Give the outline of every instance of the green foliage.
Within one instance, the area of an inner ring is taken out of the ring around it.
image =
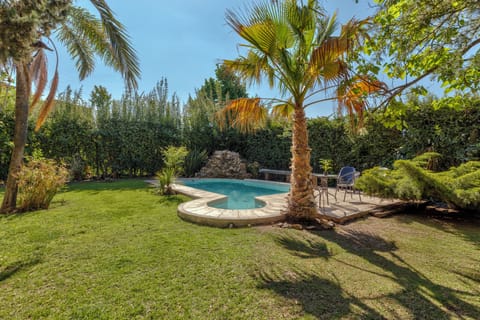
[[[157,178],[159,182],[159,193],[163,195],[169,195],[173,194],[173,189],[172,191],[171,185],[174,181],[176,177],[182,173],[184,169],[183,165],[186,158],[188,154],[188,150],[183,146],[179,147],[173,146],[169,146],[162,150],[162,154],[164,162],[165,167],[160,171],[156,173]]]
[[[377,167],[364,171],[362,175],[356,182],[356,186],[367,194],[384,197],[408,200],[427,200],[431,199],[444,202],[456,208],[468,210],[480,210],[480,161],[474,161],[468,162],[457,167],[453,167],[446,171],[436,172],[427,169],[431,164],[439,155],[434,153],[424,154],[411,160],[399,160],[395,162],[393,170]]]
[[[319,159],[331,159],[334,169],[337,170],[344,165],[352,149],[352,142],[348,135],[344,122],[340,120],[330,120],[324,117],[313,119],[308,121],[309,144],[312,148],[311,157],[312,161],[311,162],[314,172],[321,172]]]
[[[210,78],[205,80],[204,85],[202,86],[197,94],[202,93],[212,98],[213,101],[217,102],[231,100],[239,98],[248,96],[245,83],[240,80],[233,72],[229,70],[222,64],[217,64],[215,71],[216,79]]]
[[[431,97],[420,99],[412,96],[405,104],[405,111],[402,115],[393,117],[400,120],[403,124],[399,129],[402,135],[398,140],[402,140],[400,151],[403,158],[412,158],[424,152],[436,152],[442,154],[442,158],[437,160],[438,169],[445,170],[452,166],[457,166],[463,162],[480,159],[480,126],[480,100],[476,97],[464,97],[435,99]]]
[[[48,37],[58,24],[65,21],[69,10],[72,4],[71,0],[54,1],[46,0],[31,0],[27,1],[0,1],[0,15],[2,22],[0,25],[0,65],[4,65],[8,59],[12,59],[16,61],[23,61],[29,59],[34,49],[33,45],[39,40],[39,35]]]
[[[324,173],[324,174],[328,174],[328,172],[332,170],[333,166],[332,167],[333,161],[330,159],[320,159],[319,162],[321,169]]]
[[[89,176],[88,167],[85,162],[81,157],[79,154],[75,154],[72,158],[70,164],[69,162],[69,167],[70,179],[75,181],[79,181],[83,180]]]
[[[238,131],[232,128],[220,130],[215,115],[229,100],[247,96],[245,85],[237,76],[222,65],[217,65],[215,73],[217,78],[208,78],[202,87],[196,93],[194,98],[190,97],[184,108],[183,121],[184,125],[183,130],[183,139],[186,146],[191,150],[196,149],[201,150],[205,149],[209,154],[217,150],[238,150],[244,148],[242,141],[244,136]]]
[[[461,90],[465,92],[477,92],[480,84],[480,57],[478,31],[480,27],[480,17],[477,0],[447,1],[425,0],[417,0],[413,6],[411,0],[377,0],[379,10],[373,20],[373,33],[363,48],[364,54],[370,58],[363,58],[358,61],[368,62],[362,66],[376,73],[382,69],[389,77],[399,80],[399,85],[393,92],[399,94],[405,89],[417,84],[417,81],[429,75],[441,83],[447,92],[454,90]]]
[[[207,160],[208,158],[208,154],[206,150],[203,150],[194,149],[190,150],[185,158],[183,166],[184,170],[184,175],[187,177],[192,177],[200,170]]]
[[[18,175],[18,190],[19,210],[24,211],[29,211],[48,208],[55,194],[63,188],[68,178],[68,170],[62,165],[56,163],[55,161],[47,159],[41,159],[37,160],[31,159],[22,168]]]
[[[165,168],[158,172],[157,172],[156,176],[158,180],[159,183],[158,188],[158,193],[161,195],[171,195],[173,194],[173,190],[171,185],[174,183],[176,174],[175,172],[175,168],[171,167],[165,167]]]
[[[105,87],[96,86],[91,94],[90,104],[82,100],[80,91],[73,92],[68,87],[65,93],[60,94],[56,109],[38,135],[43,152],[47,157],[64,161],[68,166],[72,166],[72,155],[79,155],[85,164],[85,168],[92,168],[94,176],[101,177],[127,175],[131,176],[142,175],[152,175],[161,168],[162,164],[161,150],[166,146],[179,143],[180,129],[180,116],[178,100],[174,97],[169,101],[167,83],[160,81],[152,91],[146,94],[130,93],[124,95],[120,101],[113,100]]]
[[[256,161],[255,161],[247,164],[247,168],[246,168],[248,173],[251,174],[252,178],[256,179],[257,178],[258,178],[260,174],[259,172],[260,168],[260,164]]]
[[[183,146],[179,147],[173,146],[169,146],[161,151],[162,153],[165,167],[173,170],[173,174],[176,175],[183,173],[183,166],[185,159],[188,154],[188,150]]]
[[[250,162],[258,162],[262,168],[288,169],[290,165],[291,153],[291,132],[287,129],[271,123],[267,125],[267,127],[250,134],[244,135],[243,140],[246,144],[240,149],[231,148],[230,150],[238,152]]]

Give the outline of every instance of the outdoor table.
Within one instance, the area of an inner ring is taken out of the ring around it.
[[[312,174],[312,179],[314,183],[318,186],[319,196],[319,206],[321,209],[322,205],[322,198],[324,195],[324,202],[326,198],[326,201],[328,205],[329,203],[328,195],[329,197],[328,188],[328,179],[337,179],[338,175],[328,174]],[[320,183],[317,182],[319,177]]]

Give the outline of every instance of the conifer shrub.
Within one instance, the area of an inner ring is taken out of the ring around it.
[[[32,159],[23,166],[18,175],[18,191],[19,211],[31,211],[41,209],[47,209],[56,193],[64,187],[68,179],[69,173],[65,166],[49,159]]]
[[[458,209],[476,211],[480,211],[480,161],[469,161],[457,167],[453,167],[446,171],[436,172],[429,170],[439,157],[439,155],[434,153],[427,153],[410,160],[397,160],[394,164],[394,169],[381,168],[377,167],[364,171],[356,182],[356,187],[367,194],[387,198],[396,198],[404,200],[430,200],[439,201],[445,203],[450,207]]]

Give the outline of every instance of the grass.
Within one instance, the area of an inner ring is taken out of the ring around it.
[[[478,222],[443,221],[410,214],[399,215],[388,219],[368,218],[331,231],[311,232],[268,227],[237,229],[219,229],[195,225],[180,220],[176,214],[176,206],[187,199],[179,196],[167,197],[156,196],[141,180],[126,180],[110,183],[81,183],[71,185],[67,191],[56,196],[50,210],[0,218],[0,319],[7,319],[136,319],[311,319],[360,318],[419,319],[480,319],[480,226]]]

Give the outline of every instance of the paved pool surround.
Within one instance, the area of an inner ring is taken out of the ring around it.
[[[223,209],[211,207],[209,204],[226,199],[225,195],[202,190],[190,187],[180,184],[175,184],[171,187],[177,192],[188,196],[195,199],[181,204],[177,208],[178,216],[185,220],[199,224],[220,227],[241,227],[275,223],[284,220],[285,216],[284,211],[287,205],[287,193],[281,193],[255,197],[266,205],[264,207],[251,209]],[[252,181],[258,181],[265,182],[260,180],[249,180]]]

